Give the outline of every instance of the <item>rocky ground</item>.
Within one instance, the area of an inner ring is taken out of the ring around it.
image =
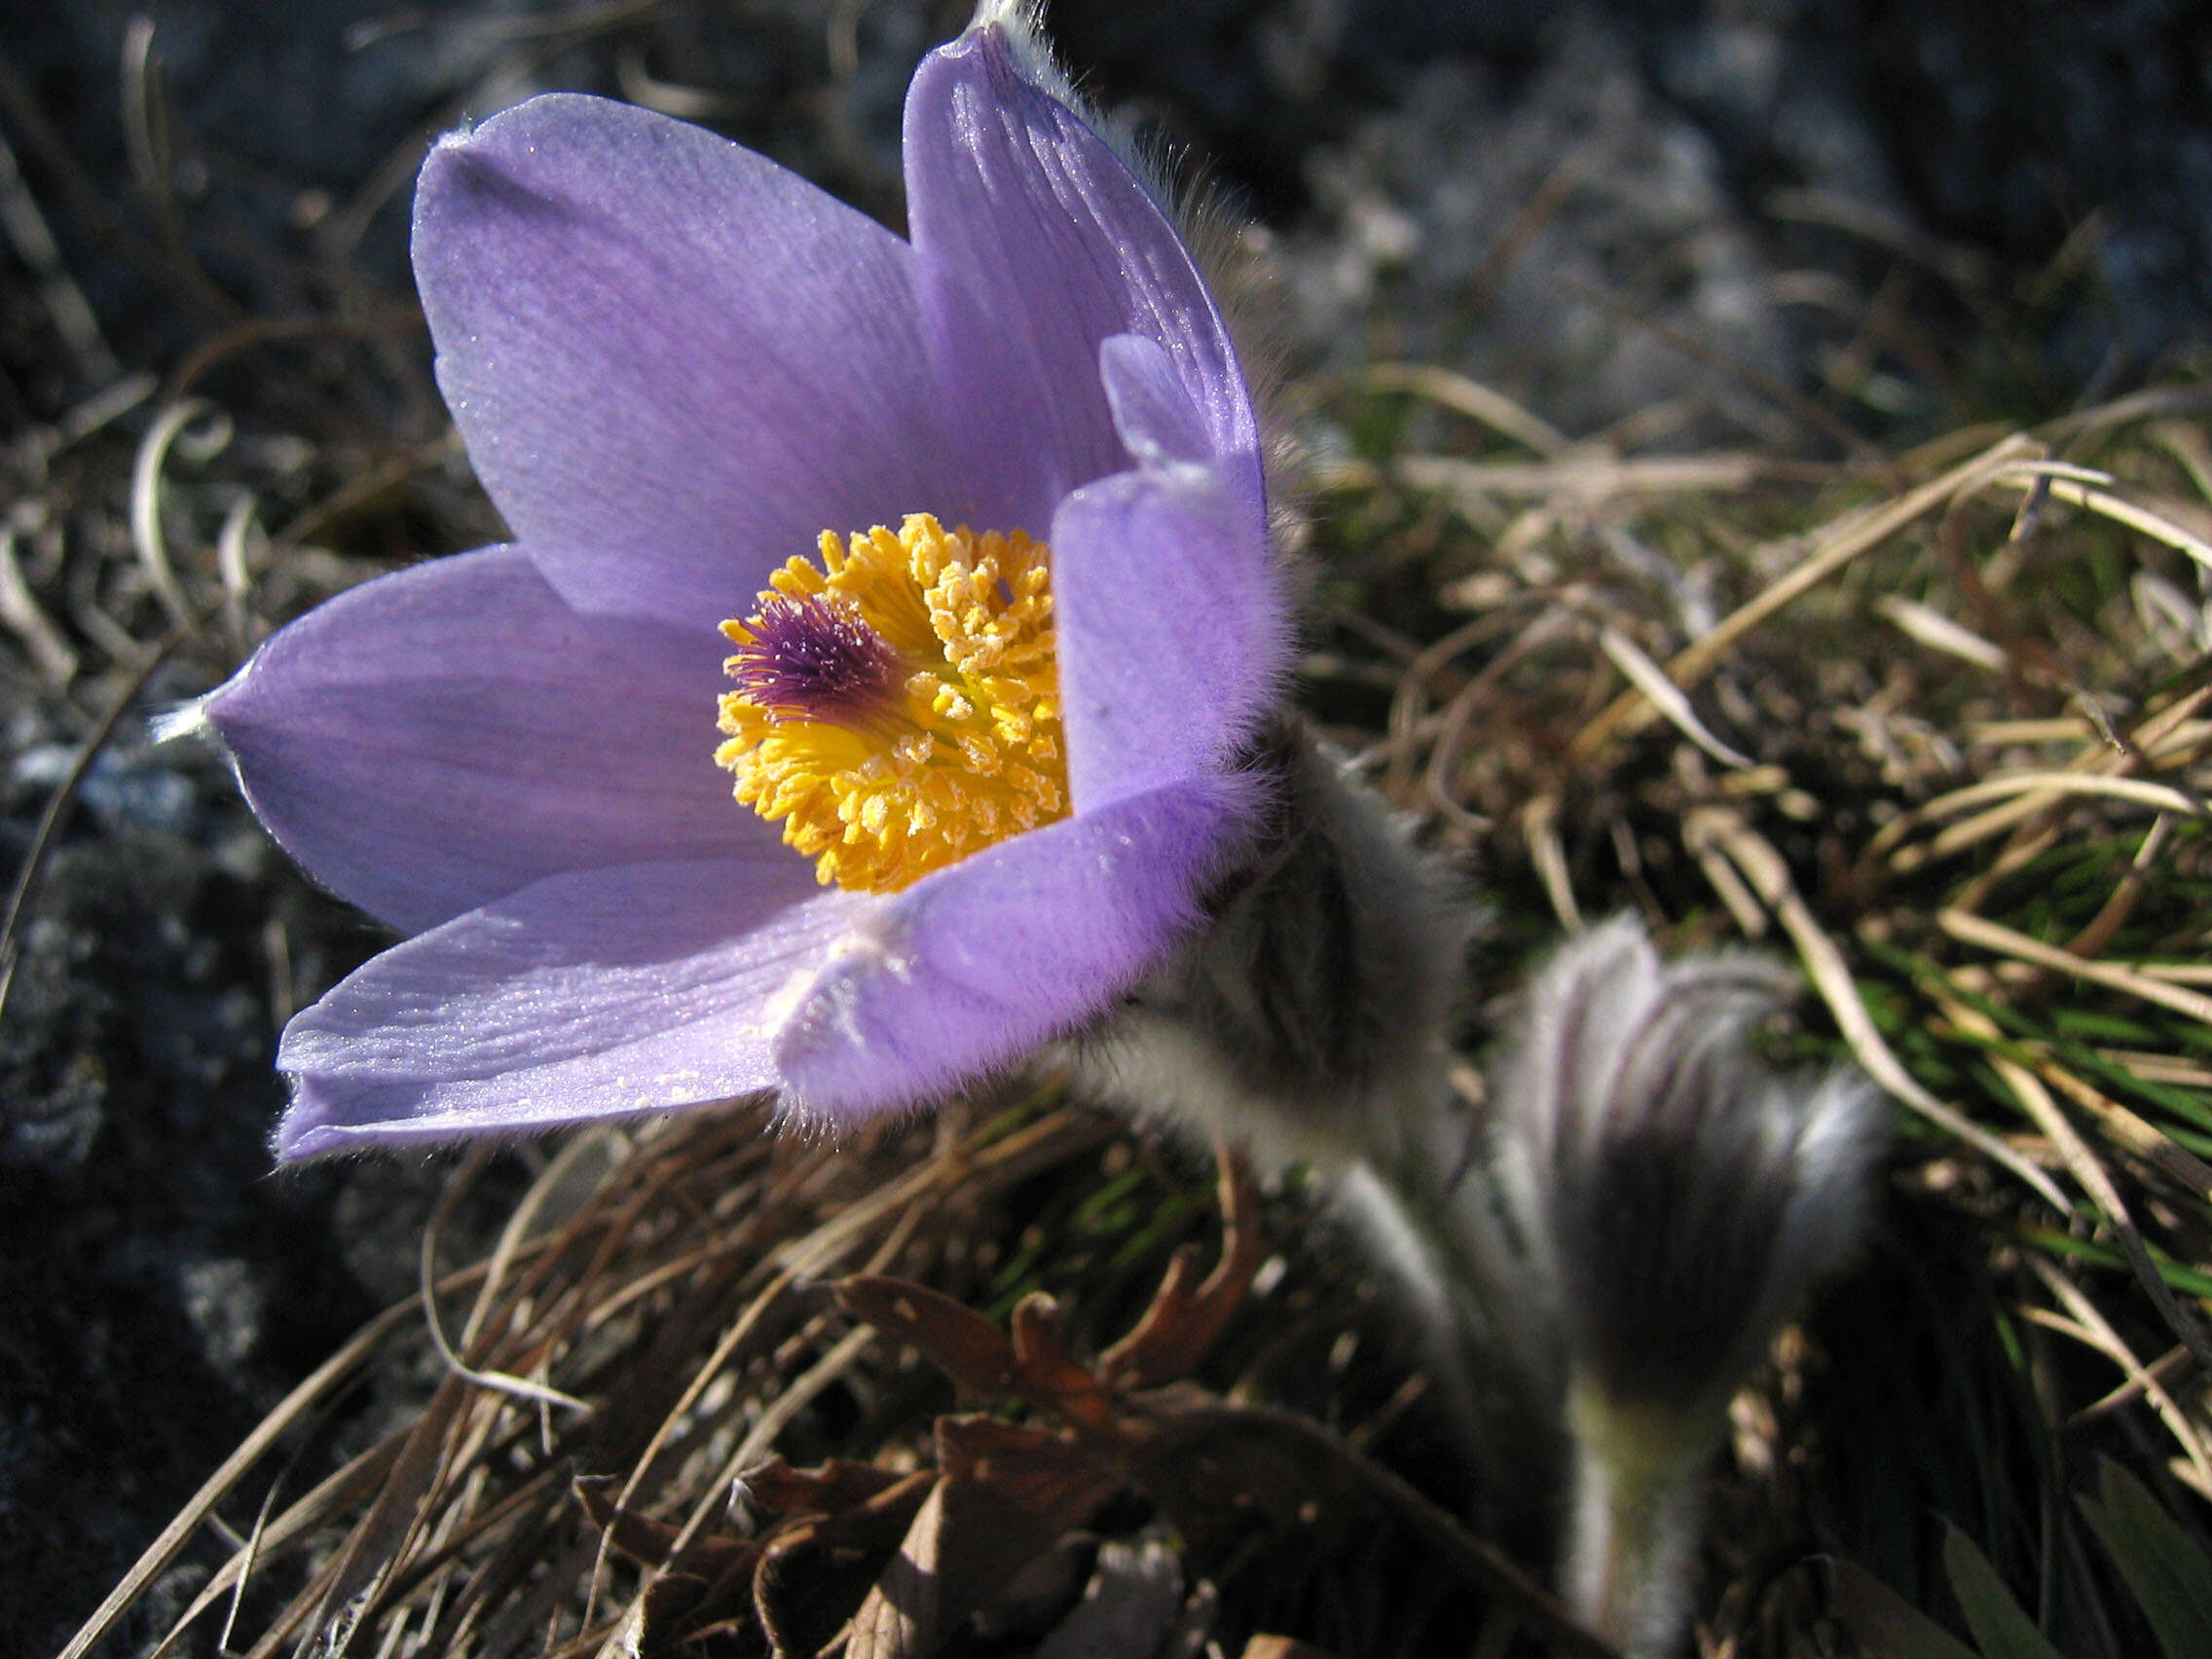
[[[282,1098],[268,1063],[281,1019],[380,943],[371,928],[309,888],[263,840],[211,752],[150,742],[144,717],[213,684],[256,628],[396,558],[451,550],[493,533],[424,394],[424,340],[405,323],[404,200],[424,134],[545,87],[621,92],[716,124],[884,216],[897,214],[897,110],[911,62],[962,18],[915,0],[857,6],[485,6],[402,14],[373,0],[265,6],[176,0],[148,40],[120,5],[8,8],[0,34],[0,470],[9,562],[0,579],[0,846],[12,867],[38,854],[0,971],[0,1652],[54,1652],[239,1436],[368,1314],[409,1286],[435,1168],[382,1161],[272,1175],[263,1140]],[[2198,338],[2212,289],[2212,22],[2177,0],[2064,7],[1980,1],[1932,14],[1876,0],[1667,7],[1442,6],[1416,0],[1195,0],[1156,9],[1065,0],[1052,21],[1089,85],[1181,147],[1259,228],[1253,243],[1276,278],[1275,330],[1298,376],[1410,358],[1459,368],[1578,437],[1666,409],[1680,447],[1751,436],[1833,442],[1809,414],[1875,291],[1914,329],[1997,322],[1974,393],[2047,411],[2087,387],[2120,387]],[[312,559],[175,648],[131,541],[131,460],[167,380],[259,318],[335,318],[342,341],[234,354],[199,383],[236,428],[167,509],[210,552],[240,489],[257,491],[271,521],[307,511],[398,454],[416,466],[368,507],[334,515]],[[1947,416],[1941,382],[1901,378],[1848,413],[1860,428],[1925,435]],[[152,1632],[197,1582],[181,1567],[136,1628]],[[51,832],[42,818],[90,742],[98,746]]]

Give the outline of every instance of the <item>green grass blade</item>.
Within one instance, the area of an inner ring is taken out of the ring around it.
[[[2121,1574],[2152,1626],[2166,1659],[2204,1659],[2212,1654],[2212,1564],[2194,1537],[2170,1516],[2142,1483],[2108,1457],[2101,1460],[2099,1496],[2080,1495],[2076,1500],[2086,1522]]]
[[[1975,1652],[1893,1590],[1853,1562],[1839,1560],[1831,1567],[1831,1608],[1871,1659],[1979,1659]]]
[[[1944,1559],[1951,1585],[1980,1650],[1989,1659],[2063,1659],[2058,1650],[2046,1640],[2019,1605],[1994,1567],[1960,1529],[1951,1526],[1945,1530]]]

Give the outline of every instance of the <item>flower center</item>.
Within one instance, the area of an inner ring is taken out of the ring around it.
[[[735,797],[783,829],[786,842],[816,861],[819,881],[858,891],[894,891],[1003,839],[1067,815],[1047,546],[1024,535],[947,531],[928,514],[913,514],[895,532],[879,527],[841,543],[829,530],[819,537],[820,565],[798,556],[773,574],[751,616],[720,625],[737,649],[724,666],[738,687],[720,698],[719,764],[735,774]]]

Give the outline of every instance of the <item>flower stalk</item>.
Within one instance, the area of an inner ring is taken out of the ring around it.
[[[1686,1420],[1608,1399],[1586,1380],[1569,1387],[1567,1415],[1572,1448],[1571,1496],[1560,1574],[1564,1598],[1578,1618],[1633,1659],[1662,1659],[1679,1639],[1689,1604],[1703,1516],[1706,1467],[1719,1441],[1718,1423]]]

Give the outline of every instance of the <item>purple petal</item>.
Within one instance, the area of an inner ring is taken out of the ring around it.
[[[817,890],[804,861],[786,858],[758,864],[738,861],[637,866],[556,877],[449,922],[380,955],[294,1019],[285,1032],[276,1063],[294,1079],[294,1101],[277,1130],[276,1149],[287,1160],[350,1148],[522,1132],[739,1096],[777,1086],[769,1048],[778,998],[802,990],[852,915],[880,902]]]
[[[1159,343],[1141,335],[1122,334],[1109,337],[1099,345],[1100,380],[1118,436],[1133,461],[1147,468],[1210,461],[1218,455],[1200,410],[1193,400],[1171,357]]]
[[[578,608],[658,615],[697,627],[744,613],[772,566],[812,548],[821,530],[857,531],[931,507],[930,434],[940,425],[912,291],[909,250],[891,234],[768,161],[701,129],[641,109],[572,94],[537,97],[433,150],[416,195],[414,267],[439,355],[439,378],[481,480],[561,593]]]
[[[926,878],[858,921],[777,1038],[776,1056],[793,1113],[840,1123],[921,1103],[1017,1060],[1101,1013],[1199,920],[1203,888],[1234,853],[1257,809],[1259,787],[1249,776],[1191,780],[1015,837]]]
[[[1078,491],[1063,503],[1052,525],[1054,611],[1072,799],[1078,811],[1226,765],[1272,701],[1288,658],[1289,620],[1257,501],[1257,462],[1183,465],[1118,474]]]
[[[276,635],[208,705],[208,717],[232,749],[250,804],[290,854],[339,895],[406,933],[427,928],[556,872],[649,861],[777,854],[776,831],[730,798],[728,778],[712,763],[720,642],[708,628],[683,635],[660,623],[572,612],[519,549],[499,548],[432,562],[352,588]]]
[[[1002,24],[973,30],[923,60],[909,92],[903,123],[908,207],[932,356],[964,451],[959,461],[970,491],[956,510],[979,527],[1039,531],[1065,493],[1125,464],[1098,377],[1098,346],[1111,335],[1136,333],[1164,346],[1217,455],[1256,450],[1253,411],[1224,324],[1168,214],[1098,135],[1023,66]]]

